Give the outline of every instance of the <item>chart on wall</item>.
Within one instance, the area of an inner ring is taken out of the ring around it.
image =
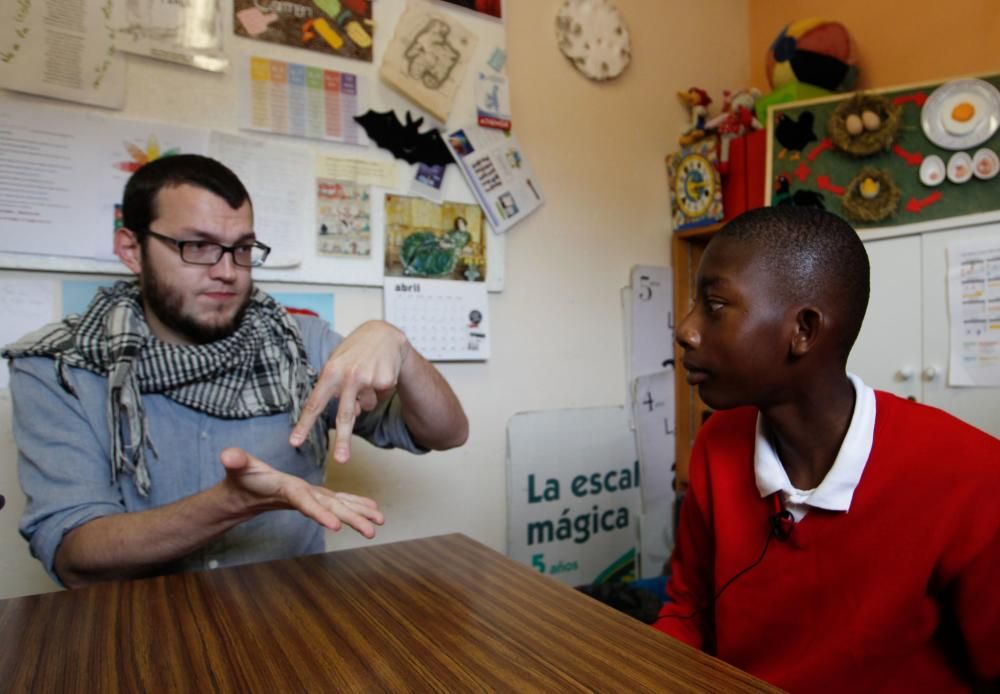
[[[899,88],[842,95],[771,108],[768,118],[768,188],[765,198],[768,204],[821,207],[842,216],[860,230],[937,222],[949,218],[984,213],[1000,213],[1000,88],[1000,74]]]
[[[363,129],[354,121],[354,117],[368,110],[368,79],[357,74],[251,55],[244,77],[246,84],[242,113],[242,127],[271,133],[357,145],[366,145],[368,140]]]

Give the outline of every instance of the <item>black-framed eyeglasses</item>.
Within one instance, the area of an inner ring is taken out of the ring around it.
[[[235,264],[242,267],[257,267],[263,265],[271,250],[269,246],[258,241],[228,246],[210,241],[196,240],[179,240],[151,230],[147,229],[137,233],[144,233],[172,244],[177,247],[182,261],[191,264],[211,266],[219,262],[225,253],[230,253]]]

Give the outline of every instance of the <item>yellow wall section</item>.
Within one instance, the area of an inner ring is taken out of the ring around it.
[[[893,0],[884,2],[869,0],[841,0],[836,3],[820,0],[749,0],[750,82],[767,92],[769,88],[764,68],[766,51],[783,26],[795,20],[817,16],[839,21],[847,27],[855,40],[860,71],[859,88],[873,88],[929,81],[956,76],[1000,71],[1000,3],[995,0]]]

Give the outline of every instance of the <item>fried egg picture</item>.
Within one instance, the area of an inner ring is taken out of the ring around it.
[[[979,94],[969,91],[955,94],[944,100],[940,108],[939,117],[943,128],[949,133],[955,135],[964,135],[973,131],[977,125],[987,114],[987,103]]]
[[[987,141],[1000,127],[1000,92],[994,84],[980,79],[971,78],[951,81],[940,86],[932,92],[923,105],[921,112],[921,126],[927,139],[933,144],[943,149],[962,150],[976,147]]]

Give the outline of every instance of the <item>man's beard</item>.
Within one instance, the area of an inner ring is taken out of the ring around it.
[[[207,344],[228,337],[234,333],[239,326],[249,304],[252,291],[252,284],[244,300],[229,322],[214,324],[202,324],[192,317],[183,313],[182,309],[183,297],[176,292],[164,286],[160,281],[154,267],[146,260],[140,283],[144,305],[155,314],[162,323],[172,330],[184,336],[196,344]]]

